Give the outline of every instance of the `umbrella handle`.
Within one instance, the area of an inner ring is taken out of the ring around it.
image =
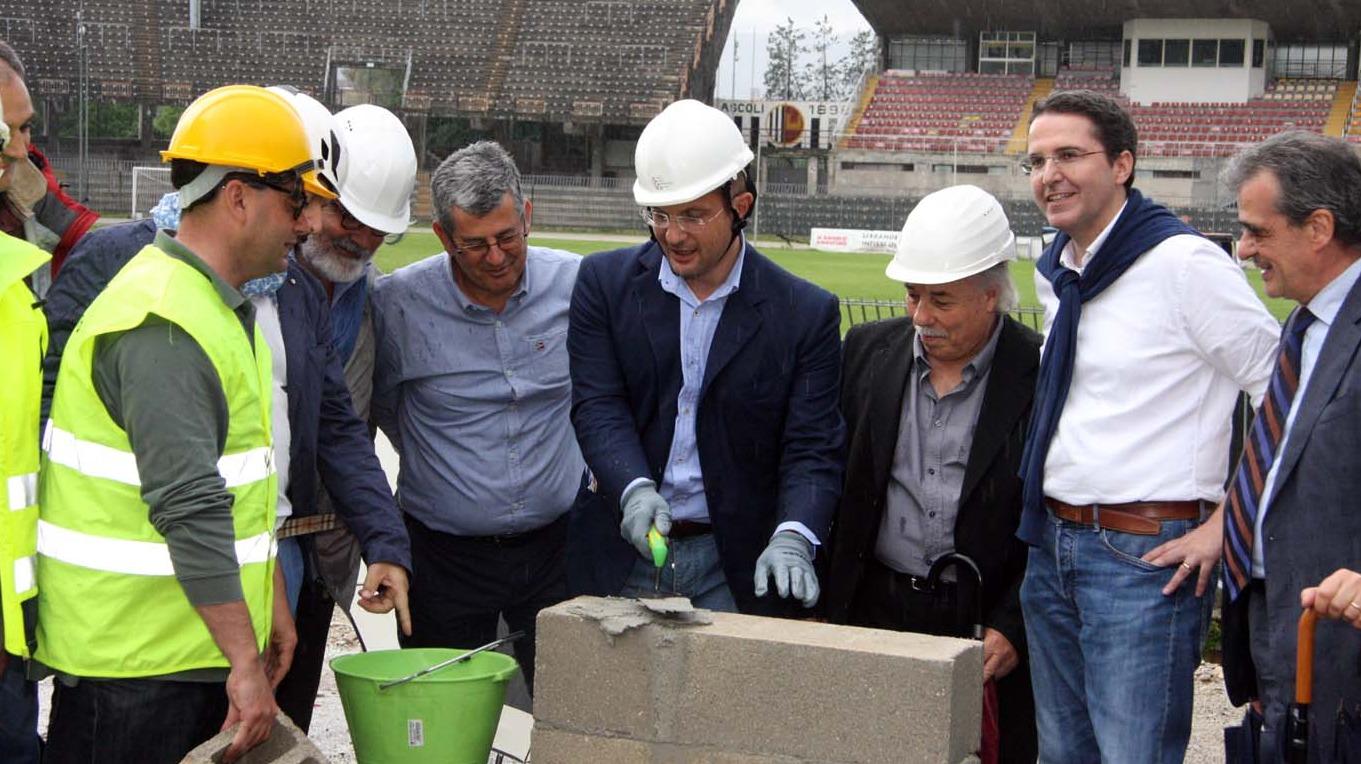
[[[1317,614],[1313,609],[1304,609],[1298,622],[1295,699],[1297,704],[1310,704],[1312,700],[1312,686],[1314,655],[1314,639]]]

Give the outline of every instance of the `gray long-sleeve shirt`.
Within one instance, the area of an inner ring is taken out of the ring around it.
[[[572,253],[529,246],[520,286],[499,314],[468,299],[457,286],[448,254],[440,253],[381,278],[372,296],[378,342],[372,416],[398,447],[401,458],[397,497],[403,510],[434,530],[456,535],[479,536],[521,533],[542,527],[568,511],[579,489],[585,467],[569,417],[571,394],[566,339],[570,299],[581,257]]]
[[[925,576],[936,559],[954,549],[954,531],[966,466],[1002,324],[998,320],[987,343],[966,366],[958,386],[939,397],[929,379],[931,369],[919,337],[913,338],[914,357],[904,396],[898,435],[886,493],[886,505],[876,543],[875,556],[889,568],[914,576]]]

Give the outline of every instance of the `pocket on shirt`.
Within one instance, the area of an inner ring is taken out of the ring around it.
[[[533,374],[534,381],[547,386],[554,386],[569,383],[569,359],[566,346],[567,330],[565,329],[526,337],[527,354],[529,361],[528,366]]]

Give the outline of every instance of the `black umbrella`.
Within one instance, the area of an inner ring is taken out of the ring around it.
[[[981,570],[975,561],[963,554],[952,552],[943,555],[934,562],[927,575],[927,589],[933,593],[938,608],[946,605],[953,617],[952,630],[944,635],[984,640],[984,617]],[[995,679],[990,679],[984,684],[983,711],[983,729],[979,756],[983,764],[995,764],[998,758],[1000,743],[1000,726]],[[944,573],[951,569],[957,570],[955,587],[940,587]],[[973,587],[971,594],[965,586],[966,582]],[[954,593],[954,602],[949,602],[949,593]],[[965,609],[964,602],[970,603],[973,607]]]
[[[1312,698],[1314,639],[1317,614],[1313,609],[1306,609],[1302,613],[1298,623],[1295,698],[1288,708],[1285,726],[1285,749],[1286,759],[1289,764],[1308,764],[1309,715]]]

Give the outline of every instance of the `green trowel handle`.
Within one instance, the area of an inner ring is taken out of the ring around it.
[[[649,531],[647,535],[648,542],[653,561],[655,567],[660,568],[665,564],[668,554],[667,538],[660,533],[654,525]]]

